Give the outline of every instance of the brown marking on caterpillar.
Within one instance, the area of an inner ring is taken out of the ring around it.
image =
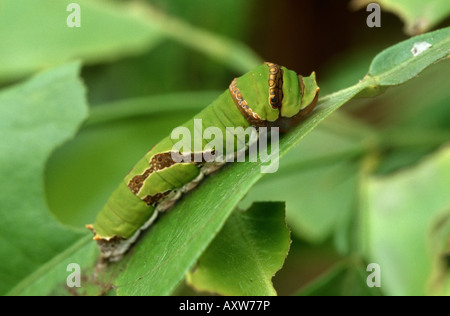
[[[164,152],[166,153],[161,153],[154,155],[151,159],[149,164],[150,168],[146,169],[143,174],[136,175],[129,181],[128,186],[131,191],[135,194],[139,192],[143,185],[145,181],[149,176],[152,172],[158,171],[171,166],[176,163],[171,156],[171,152]]]
[[[283,87],[283,72],[280,66],[276,64],[267,62],[265,63],[269,68],[269,78],[268,82],[269,86],[269,103],[273,109],[280,109],[282,104],[283,94],[282,85]]]
[[[131,191],[135,194],[138,194],[144,183],[147,178],[154,172],[159,171],[172,166],[177,163],[172,158],[171,152],[163,152],[165,153],[160,153],[153,156],[150,161],[150,168],[146,169],[143,174],[136,175],[129,181],[128,186]],[[199,157],[199,153],[191,153],[190,158],[192,163],[197,165],[206,162],[203,158],[204,151],[201,154],[202,162],[195,162],[195,158]],[[212,155],[215,155],[215,150],[211,151]]]
[[[153,167],[148,168],[150,169],[146,169],[142,175],[137,175],[135,176],[129,181],[128,186],[131,191],[135,194],[137,194],[143,185],[144,182],[153,171]]]
[[[162,193],[158,193],[152,196],[150,195],[145,196],[142,200],[148,205],[154,206],[156,204],[162,201],[165,197],[171,193],[171,190],[169,190]]]
[[[150,164],[153,169],[153,171],[158,171],[164,169],[173,165],[177,162],[173,161],[171,152],[166,152],[164,153],[160,153],[153,156],[150,162]]]
[[[246,100],[242,96],[241,92],[237,86],[237,78],[235,78],[230,85],[229,88],[231,96],[235,104],[242,114],[247,121],[253,126],[266,126],[264,119],[263,121],[260,116],[250,108]]]

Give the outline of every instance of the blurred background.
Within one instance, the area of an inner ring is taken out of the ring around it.
[[[181,1],[149,1],[161,12],[181,19],[189,25],[238,42],[254,52],[261,60],[276,62],[303,74],[310,74],[313,70],[318,73],[322,82],[327,79],[332,81],[337,67],[349,68],[342,64],[342,60],[352,64],[353,77],[337,80],[344,88],[363,77],[373,56],[382,49],[409,37],[403,31],[404,26],[399,18],[392,14],[383,12],[381,28],[369,28],[366,24],[367,12],[363,9],[355,11],[347,0],[327,1],[295,1],[283,0],[275,2],[267,0],[245,1],[232,0],[212,2],[197,0],[188,3]],[[239,60],[234,67],[220,60],[221,56],[207,56],[178,41],[166,39],[160,41],[154,48],[136,57],[125,58],[113,64],[87,67],[83,75],[88,85],[93,87],[88,94],[92,104],[118,99],[178,91],[217,89],[221,90],[229,84],[230,78],[241,74]],[[244,53],[235,51],[231,57],[242,60],[248,58]],[[187,37],[186,41],[199,41],[203,38]],[[207,46],[215,45],[215,42],[200,44]],[[323,93],[327,93],[327,87],[322,84]]]
[[[316,72],[322,96],[353,85],[363,78],[376,54],[423,29],[407,27],[403,16],[386,10],[381,11],[381,28],[369,28],[365,22],[369,13],[359,1],[277,0],[234,0],[62,1],[44,0],[39,2],[0,0],[0,27],[0,65],[0,86],[7,87],[38,71],[74,59],[83,60],[82,78],[86,86],[91,115],[75,138],[57,150],[48,162],[45,180],[48,204],[55,216],[65,224],[79,230],[93,219],[116,185],[138,159],[176,126],[189,119],[227,88],[231,80],[264,61],[271,61],[306,75]],[[370,227],[373,239],[392,233],[393,239],[384,252],[367,252],[367,225],[361,210],[361,183],[368,177],[388,177],[416,165],[430,155],[440,150],[449,139],[450,121],[448,78],[450,67],[448,60],[429,68],[419,77],[400,87],[390,89],[377,98],[355,100],[345,105],[282,160],[279,173],[265,176],[242,202],[242,209],[259,200],[279,200],[287,202],[287,218],[293,242],[284,267],[274,278],[275,287],[280,295],[305,294],[424,294],[433,260],[425,260],[410,269],[400,266],[393,270],[416,274],[401,286],[389,283],[380,290],[361,286],[366,276],[365,267],[369,258],[389,258],[389,253],[404,244],[408,244],[408,236],[418,230],[416,220],[404,217],[405,232],[396,234],[396,228],[384,225]],[[81,28],[67,28],[64,24],[69,13],[65,9],[70,2],[80,3],[81,9]],[[450,21],[445,15],[426,26],[423,31],[448,26]],[[412,258],[423,256],[424,246],[409,245]],[[376,205],[377,194],[371,192],[367,204]],[[178,294],[194,294],[185,286],[181,286]],[[429,209],[422,207],[421,212],[430,213]]]

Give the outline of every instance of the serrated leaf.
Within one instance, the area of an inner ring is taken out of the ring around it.
[[[242,296],[276,295],[271,279],[282,266],[289,250],[290,243],[289,232],[285,222],[284,203],[256,203],[246,211],[236,210],[230,217],[220,232],[199,259],[195,268],[187,277],[187,282],[197,290],[206,291],[223,295]]]

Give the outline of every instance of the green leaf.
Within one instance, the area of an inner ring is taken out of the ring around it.
[[[67,12],[67,6],[74,1],[66,0],[57,1],[49,0],[34,1],[20,0],[0,0],[0,42],[5,43],[0,51],[0,80],[11,80],[19,78],[48,66],[58,64],[76,58],[82,58],[85,63],[95,63],[115,60],[124,56],[140,54],[155,47],[164,39],[175,40],[217,60],[240,72],[246,72],[261,63],[261,59],[245,45],[192,26],[176,18],[164,15],[146,3],[122,3],[114,1],[102,1],[80,0],[76,2],[80,7],[81,27],[70,28],[66,22],[71,12]]]
[[[197,290],[235,296],[250,295],[276,295],[271,279],[282,266],[289,250],[290,243],[289,232],[285,222],[284,203],[256,203],[248,210],[244,212],[237,210],[230,217],[220,232],[199,259],[195,268],[187,277],[187,282]]]
[[[427,68],[420,75],[395,89],[388,90],[375,101],[370,99],[360,100],[358,101],[365,101],[363,105],[365,108],[372,107],[375,114],[371,115],[370,121],[375,123],[384,130],[388,128],[386,138],[387,142],[393,133],[403,132],[406,134],[416,131],[426,134],[437,129],[447,129],[450,118],[450,107],[448,107],[448,101],[450,98],[450,91],[446,83],[450,69],[450,60],[444,60]],[[391,143],[401,146],[414,143],[417,135],[413,135],[416,137],[408,137],[402,140],[404,144],[394,141]],[[442,136],[440,142],[442,143]]]
[[[377,126],[377,141],[381,156],[376,171],[378,173],[388,173],[418,162],[426,155],[437,149],[440,145],[449,139],[450,106],[448,106],[450,98],[450,91],[446,83],[450,69],[450,60],[444,60],[429,67],[417,77],[393,89],[389,89],[376,99],[359,99],[354,114],[358,115],[364,112],[370,111],[370,115],[366,115],[364,119]]]
[[[68,16],[72,13],[67,11],[67,6],[74,1],[65,0],[59,1],[46,0],[38,1],[16,0],[0,0],[0,42],[7,43],[0,52],[0,79],[14,79],[28,74],[37,70],[75,58],[81,57],[88,62],[102,62],[122,56],[141,52],[159,43],[162,37],[155,29],[134,20],[132,12],[117,8],[105,1],[91,1],[81,0],[77,2],[80,6],[81,27],[70,28],[66,23]]]
[[[443,29],[417,36],[397,44],[385,50],[376,56],[370,67],[368,75],[365,79],[375,81],[377,86],[389,86],[401,84],[415,77],[424,69],[440,59],[450,55],[450,26]],[[413,53],[415,45],[427,42],[430,46],[420,53]]]
[[[359,166],[357,158],[363,155],[368,149],[367,144],[374,140],[371,131],[361,124],[350,123],[350,119],[339,113],[335,114],[325,121],[284,157],[277,172],[263,177],[250,191],[241,203],[241,207],[246,207],[254,201],[266,201],[281,200],[286,201],[286,208],[288,223],[296,235],[310,242],[322,242],[327,238],[340,226],[349,220],[356,197],[358,171]],[[317,194],[328,197],[325,199],[317,199]]]
[[[75,134],[80,124],[87,117],[87,107],[84,88],[78,78],[80,63],[72,63],[38,75],[25,82],[4,90],[0,94],[0,134],[5,136],[0,139],[0,212],[0,260],[0,293],[4,293],[15,287],[14,293],[20,293],[34,280],[39,277],[37,271],[81,238],[83,234],[68,229],[55,220],[49,213],[44,196],[43,177],[45,164],[52,151]]]
[[[429,228],[450,209],[450,196],[447,191],[450,186],[450,148],[447,146],[415,167],[389,176],[368,178],[365,187],[362,207],[364,214],[361,226],[367,260],[381,265],[382,283],[383,291],[389,295],[424,295],[432,266],[432,261],[430,257],[431,249],[426,245],[430,233]]]
[[[77,232],[78,240],[74,240],[71,244],[67,239],[67,248],[61,250],[46,262],[39,265],[36,270],[26,276],[20,283],[7,293],[8,295],[33,296],[40,296],[55,295],[59,296],[80,295],[98,295],[104,293],[109,287],[109,283],[94,278],[94,265],[98,257],[98,251],[96,245],[92,243],[92,236]],[[79,265],[80,269],[81,288],[75,288],[68,287],[66,281],[70,276],[73,271],[68,271],[68,264],[75,264]]]
[[[342,224],[349,220],[356,197],[355,193],[357,182],[357,169],[353,162],[339,161],[334,164],[325,164],[319,167],[304,167],[283,176],[270,175],[266,177],[253,188],[246,200],[253,200],[272,201],[278,199],[287,201],[287,220],[294,233],[306,240],[317,243],[322,242],[327,238]],[[318,194],[328,198],[317,199]]]
[[[446,0],[434,0],[430,1],[414,0],[379,0],[375,2],[379,3],[382,9],[386,11],[391,12],[399,16],[405,24],[405,32],[410,35],[416,35],[428,31],[437,25],[450,15],[450,3]],[[351,5],[356,8],[366,7],[369,3],[373,3],[375,1],[369,0],[353,0]]]

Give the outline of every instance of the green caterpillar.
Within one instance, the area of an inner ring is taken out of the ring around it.
[[[220,168],[225,162],[210,162],[194,160],[190,162],[178,162],[173,159],[174,149],[174,142],[170,137],[166,137],[149,151],[134,167],[119,185],[98,215],[94,224],[85,226],[93,232],[104,260],[118,261],[136,240],[142,230],[147,229],[155,220],[158,214],[171,208],[181,195],[190,191],[207,175]],[[206,108],[182,126],[195,133],[194,120],[202,119],[203,128],[215,127],[227,133],[226,127],[278,127],[285,130],[296,124],[306,115],[311,112],[317,102],[319,87],[317,86],[314,72],[308,77],[303,77],[288,69],[272,63],[266,63],[242,76],[233,80],[228,89]],[[183,156],[193,156],[199,153],[183,151]],[[215,152],[206,148],[207,143],[203,141],[203,151]]]

